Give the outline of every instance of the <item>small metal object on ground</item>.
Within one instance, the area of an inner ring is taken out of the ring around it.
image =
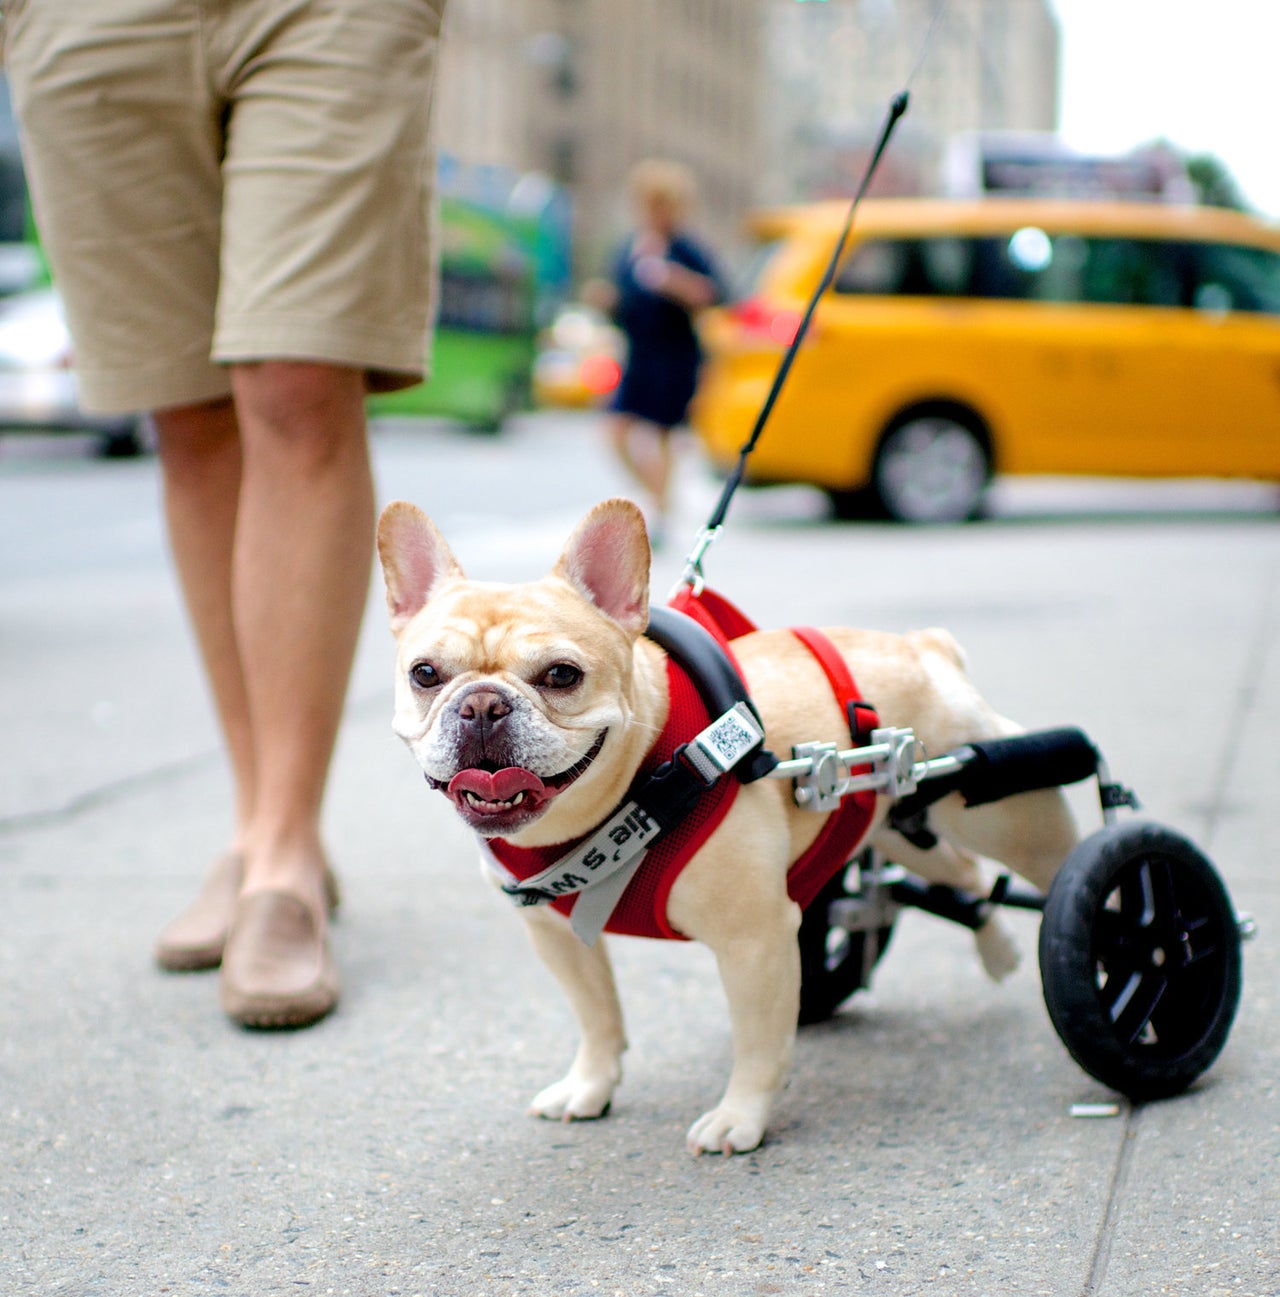
[[[1070,1114],[1073,1118],[1111,1118],[1120,1115],[1120,1105],[1116,1103],[1077,1103],[1071,1105]]]

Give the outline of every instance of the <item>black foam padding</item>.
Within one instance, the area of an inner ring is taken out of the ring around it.
[[[710,632],[690,616],[669,608],[655,606],[650,608],[650,619],[646,635],[670,654],[687,672],[712,718],[720,717],[741,702],[745,702],[763,729],[763,722],[745,684],[729,656]],[[734,768],[734,774],[744,783],[765,777],[778,763],[776,756],[764,746],[757,746],[744,756]]]
[[[1018,793],[1079,782],[1095,775],[1100,758],[1097,750],[1082,730],[1069,727],[1033,732],[1004,739],[975,742],[968,746],[973,755],[959,777],[958,786],[968,806],[984,805]]]

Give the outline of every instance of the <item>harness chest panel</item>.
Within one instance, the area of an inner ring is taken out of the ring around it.
[[[676,877],[728,813],[740,784],[734,779],[725,777],[709,788],[686,818],[652,845],[628,884],[604,929],[607,933],[673,939],[687,939],[668,924],[666,913],[669,894]],[[640,774],[641,779],[673,756],[676,748],[706,727],[711,718],[691,678],[671,657],[667,661],[669,713],[663,732],[646,759]],[[558,844],[543,848],[520,848],[500,839],[490,839],[487,845],[500,862],[522,882],[551,865],[571,844]],[[572,911],[577,895],[559,897],[550,903],[567,916]]]
[[[790,868],[788,874],[788,894],[804,910],[833,876],[855,855],[869,827],[875,808],[875,793],[867,791],[846,796],[828,820],[813,843]],[[855,747],[864,744],[878,724],[875,708],[864,700],[845,659],[827,635],[813,627],[796,627],[791,631],[817,660],[848,722]],[[756,625],[725,597],[706,587],[697,593],[684,585],[670,602],[671,607],[695,619],[717,638],[732,660],[733,640],[757,630]]]

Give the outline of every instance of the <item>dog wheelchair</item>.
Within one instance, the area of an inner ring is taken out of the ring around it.
[[[793,760],[780,762],[769,777],[793,779],[797,804],[816,810],[831,810],[844,795],[866,788],[893,798],[889,823],[908,838],[928,847],[927,809],[955,791],[972,807],[1024,792],[1096,779],[1104,826],[1079,842],[1061,866],[1046,896],[1001,874],[987,896],[928,884],[867,848],[836,875],[804,913],[799,936],[802,968],[800,1023],[824,1021],[858,990],[867,987],[901,910],[910,906],[977,930],[998,905],[1041,911],[1039,962],[1044,1000],[1053,1026],[1072,1057],[1093,1078],[1137,1103],[1180,1094],[1213,1064],[1229,1036],[1242,983],[1241,942],[1255,932],[1252,919],[1237,915],[1215,867],[1186,837],[1155,823],[1117,820],[1117,811],[1139,806],[1132,791],[1112,781],[1098,750],[1082,731],[1068,727],[982,742],[930,759],[917,759],[918,746],[910,729],[876,730],[868,746],[839,752],[835,744],[805,745]]]
[[[1074,1060],[1093,1078],[1137,1103],[1180,1094],[1211,1066],[1227,1042],[1242,987],[1242,943],[1256,932],[1251,918],[1237,914],[1218,871],[1189,839],[1157,823],[1117,818],[1120,811],[1140,808],[1134,791],[1113,780],[1099,751],[1081,729],[1067,727],[984,740],[929,758],[910,727],[864,728],[849,714],[853,748],[826,741],[799,744],[787,760],[757,748],[755,768],[741,777],[791,780],[797,806],[820,813],[838,812],[845,798],[867,793],[890,798],[888,825],[922,851],[937,844],[928,822],[929,807],[955,792],[972,808],[1031,791],[1096,780],[1103,825],[1073,847],[1044,894],[1002,872],[985,896],[926,882],[865,845],[832,875],[803,910],[799,936],[801,966],[800,1025],[827,1020],[858,990],[867,988],[903,908],[916,908],[977,931],[999,905],[1042,912],[1038,952],[1044,1001],[1054,1028]],[[709,537],[705,534],[667,608],[651,610],[649,636],[696,667],[713,716],[752,706],[741,679],[719,650],[755,626],[736,606],[705,586],[699,563]],[[701,653],[678,624],[691,619],[718,642],[710,654]]]

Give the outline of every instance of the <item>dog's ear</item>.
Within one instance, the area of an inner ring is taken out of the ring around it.
[[[638,636],[648,627],[648,610],[650,547],[643,517],[638,507],[627,499],[615,498],[598,504],[576,528],[554,570],[631,635]]]
[[[462,577],[464,573],[442,535],[431,520],[415,506],[405,501],[394,501],[383,510],[377,527],[377,548],[384,575],[391,628],[396,635],[420,611],[437,585],[448,577]]]

